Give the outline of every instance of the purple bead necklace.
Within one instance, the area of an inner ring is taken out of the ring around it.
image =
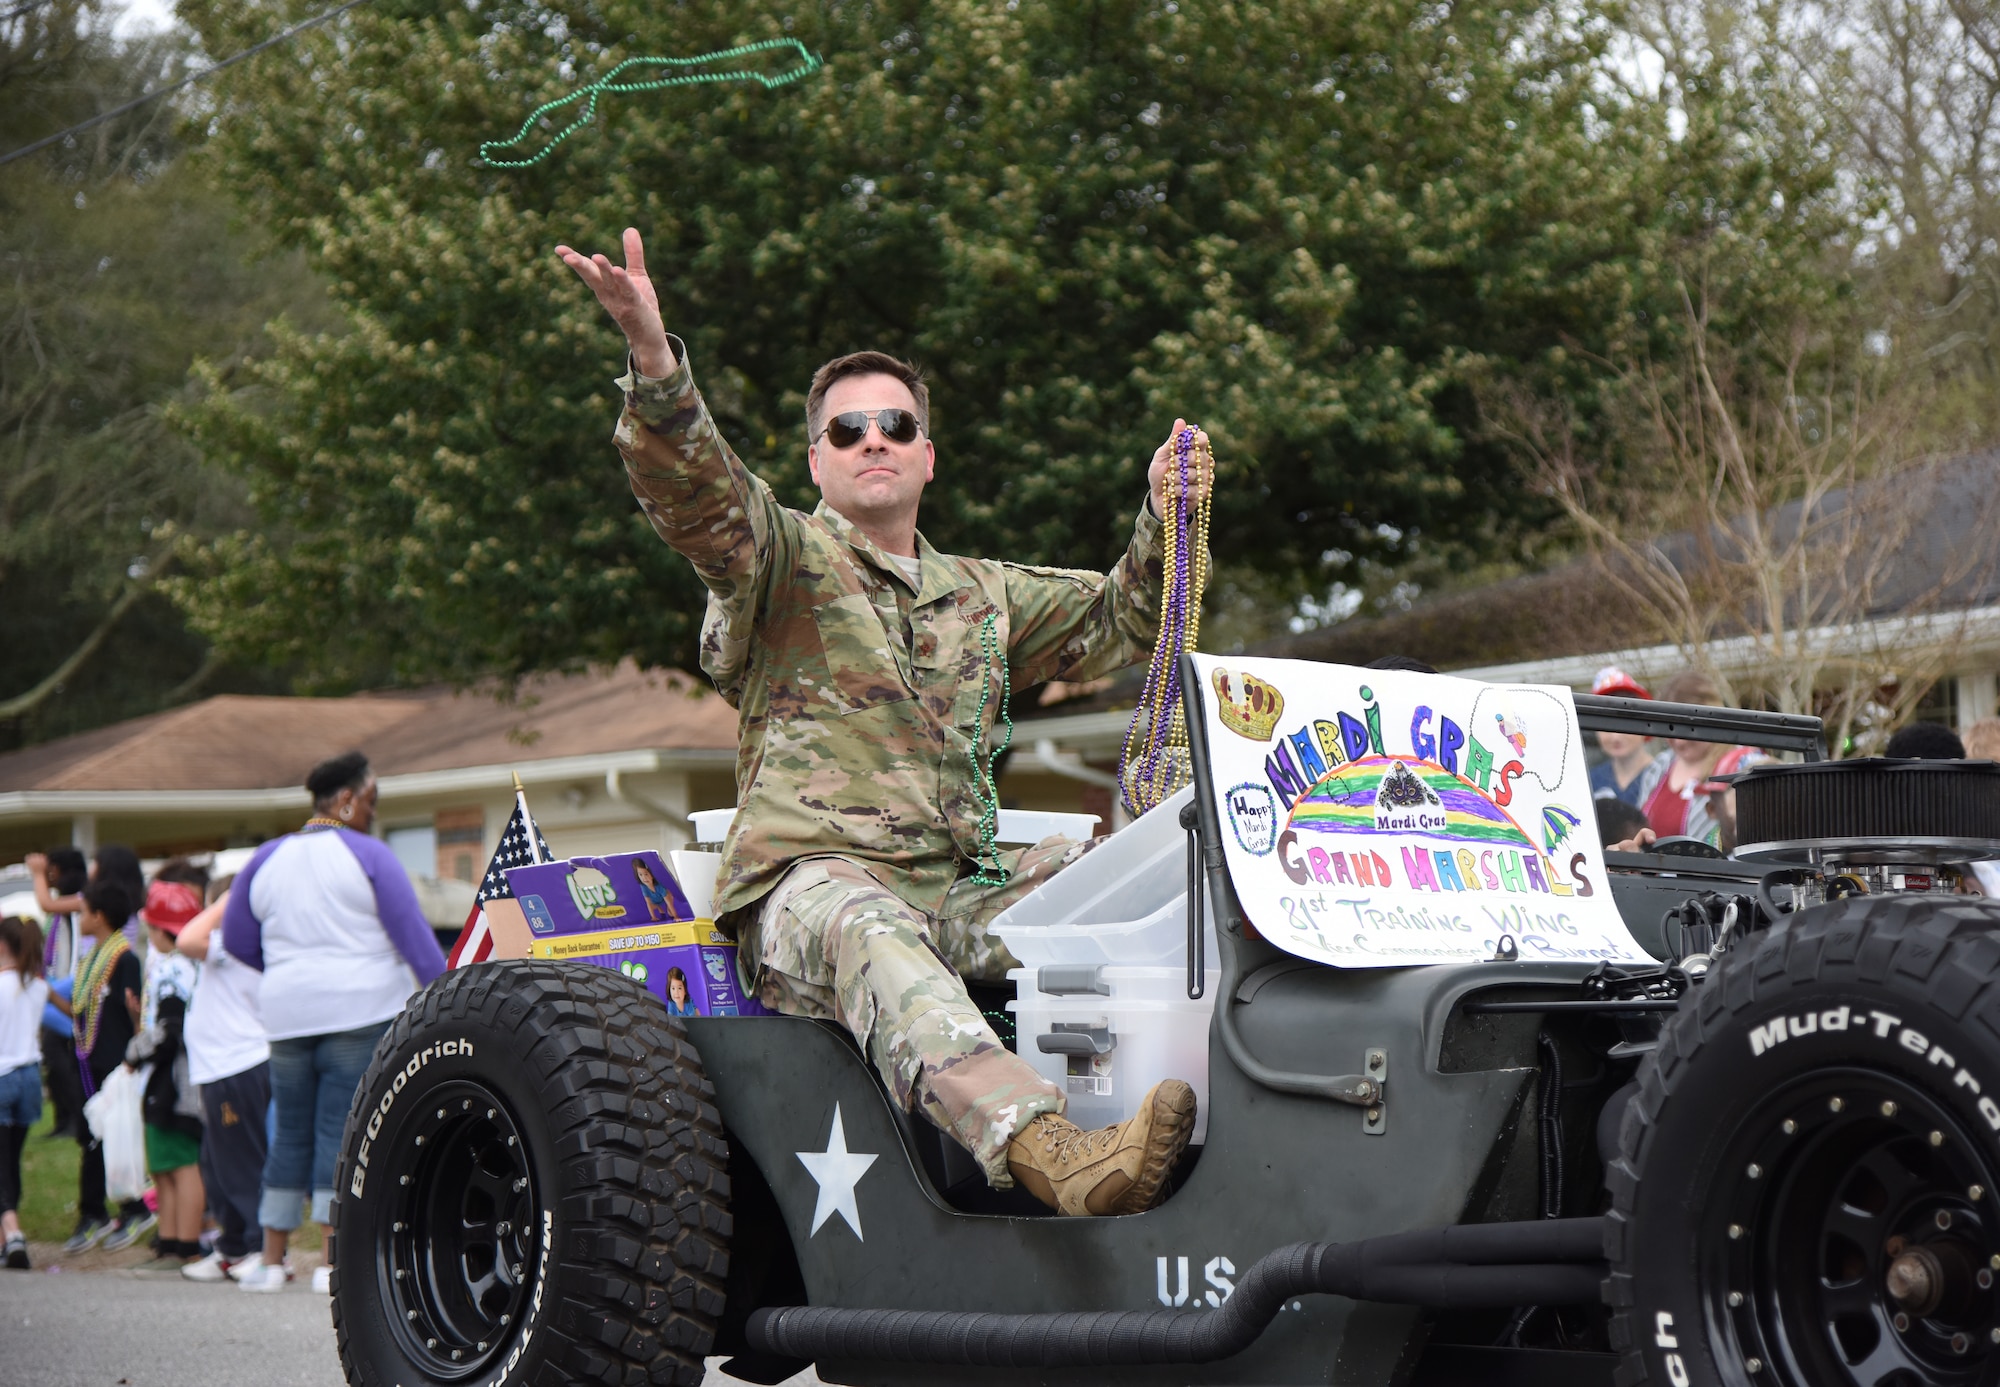
[[[1196,650],[1202,597],[1208,574],[1208,534],[1211,503],[1208,489],[1195,496],[1196,479],[1213,476],[1213,461],[1205,435],[1190,425],[1174,438],[1175,469],[1164,491],[1162,609],[1159,632],[1143,693],[1126,733],[1121,759],[1121,791],[1125,809],[1136,817],[1159,804],[1191,780],[1180,685],[1179,655]]]

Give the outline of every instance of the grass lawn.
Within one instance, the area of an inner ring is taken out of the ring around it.
[[[74,1140],[48,1138],[53,1126],[53,1109],[45,1099],[42,1118],[29,1138],[23,1153],[22,1200],[18,1213],[29,1241],[60,1243],[72,1234],[77,1220],[78,1174],[81,1150]],[[293,1236],[291,1247],[300,1252],[317,1252],[322,1246],[321,1226],[307,1219]]]
[[[22,1202],[18,1212],[24,1231],[31,1241],[60,1242],[70,1236],[76,1221],[80,1148],[74,1140],[47,1138],[53,1126],[53,1109],[45,1100],[42,1119],[31,1135],[23,1151]]]

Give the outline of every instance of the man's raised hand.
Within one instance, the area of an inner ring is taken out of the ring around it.
[[[636,368],[642,375],[657,379],[671,374],[677,365],[667,338],[654,288],[646,272],[642,241],[638,230],[629,227],[622,234],[626,265],[620,268],[602,254],[587,257],[566,245],[559,245],[555,252],[592,290],[626,336]]]
[[[1155,451],[1148,470],[1148,480],[1154,514],[1165,517],[1164,487],[1169,476],[1179,479],[1176,458],[1176,441],[1183,430],[1188,427],[1185,420],[1177,418],[1167,440]],[[1203,466],[1201,459],[1208,455],[1206,432],[1197,429],[1197,448],[1191,457],[1189,501],[1191,505],[1205,498],[1210,491],[1212,466]]]

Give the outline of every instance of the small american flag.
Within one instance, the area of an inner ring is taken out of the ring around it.
[[[524,791],[517,790],[516,804],[482,880],[472,911],[449,955],[448,966],[453,968],[487,959],[495,949],[494,915],[511,914],[513,924],[521,924],[521,914],[505,875],[508,868],[553,860],[553,854],[527,809]]]

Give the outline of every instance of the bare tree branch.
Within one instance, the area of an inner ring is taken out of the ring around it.
[[[58,666],[34,686],[20,694],[0,702],[0,720],[18,719],[32,712],[65,686],[101,649],[120,620],[150,587],[150,582],[136,579],[125,588],[96,626]]]
[[[1898,722],[1948,668],[1963,637],[1965,593],[1985,593],[2000,562],[2000,518],[1994,487],[1957,481],[1947,495],[1941,460],[1904,452],[1935,389],[1927,373],[1883,363],[1802,322],[1773,337],[1783,356],[1763,357],[1717,339],[1705,293],[1690,286],[1683,295],[1684,345],[1676,359],[1609,362],[1615,382],[1608,429],[1583,430],[1565,401],[1513,390],[1483,401],[1493,434],[1513,445],[1566,516],[1604,582],[1728,697],[1828,717],[1835,746],[1855,732]],[[1952,545],[1939,547],[1923,531],[1953,507]],[[1885,618],[1903,618],[1893,644],[1879,638]],[[1725,643],[1752,656],[1719,661],[1715,652]]]

